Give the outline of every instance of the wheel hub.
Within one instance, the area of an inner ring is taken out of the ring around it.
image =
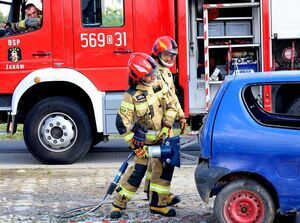
[[[63,133],[62,129],[58,127],[54,127],[53,129],[52,127],[51,133],[52,137],[56,139],[58,139],[62,137],[63,137]]]
[[[264,207],[262,200],[259,195],[254,193],[251,191],[237,191],[239,192],[232,193],[228,199],[223,211],[224,211],[224,215],[228,223],[261,223],[265,212]]]
[[[68,116],[64,114],[60,113],[52,113],[45,117],[41,122],[39,126],[39,138],[41,142],[48,150],[56,152],[61,152],[65,151],[73,145],[76,140],[77,134],[77,130],[75,122]]]

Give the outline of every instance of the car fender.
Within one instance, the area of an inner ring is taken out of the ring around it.
[[[208,203],[210,194],[213,187],[222,177],[230,173],[230,170],[226,168],[220,167],[214,166],[216,167],[209,167],[207,162],[201,162],[197,167],[195,171],[195,180],[197,189],[200,196],[205,203]]]

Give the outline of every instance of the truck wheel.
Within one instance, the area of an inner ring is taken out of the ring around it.
[[[292,104],[289,108],[287,112],[287,114],[294,115],[299,115],[300,113],[300,98],[297,98]]]
[[[92,134],[89,119],[83,108],[74,100],[64,97],[53,97],[42,100],[31,109],[26,118],[24,126],[24,139],[28,149],[36,159],[44,163],[51,164],[68,164],[73,163],[81,159],[88,151],[92,142]]]
[[[258,223],[273,222],[275,216],[275,212],[274,203],[272,198],[266,189],[256,182],[252,180],[248,179],[242,179],[233,181],[227,185],[220,191],[215,200],[214,207],[214,214],[215,222],[222,223]]]

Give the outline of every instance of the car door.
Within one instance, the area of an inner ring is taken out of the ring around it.
[[[128,79],[127,68],[127,62],[130,54],[133,50],[133,32],[132,9],[132,0],[82,0],[73,2],[74,26],[74,54],[75,68],[84,74],[94,82],[101,91],[110,90],[124,90],[127,86]]]

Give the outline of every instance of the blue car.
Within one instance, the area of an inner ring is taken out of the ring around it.
[[[248,74],[237,76],[230,76],[225,79],[211,105],[209,113],[204,119],[199,135],[200,155],[199,164],[195,171],[195,180],[198,192],[203,201],[207,203],[210,197],[216,195],[214,203],[214,214],[215,222],[222,223],[273,223],[276,211],[283,215],[300,211],[300,71],[282,71],[266,73]],[[265,87],[271,87],[272,96],[272,106],[269,110],[264,108],[264,91]]]

